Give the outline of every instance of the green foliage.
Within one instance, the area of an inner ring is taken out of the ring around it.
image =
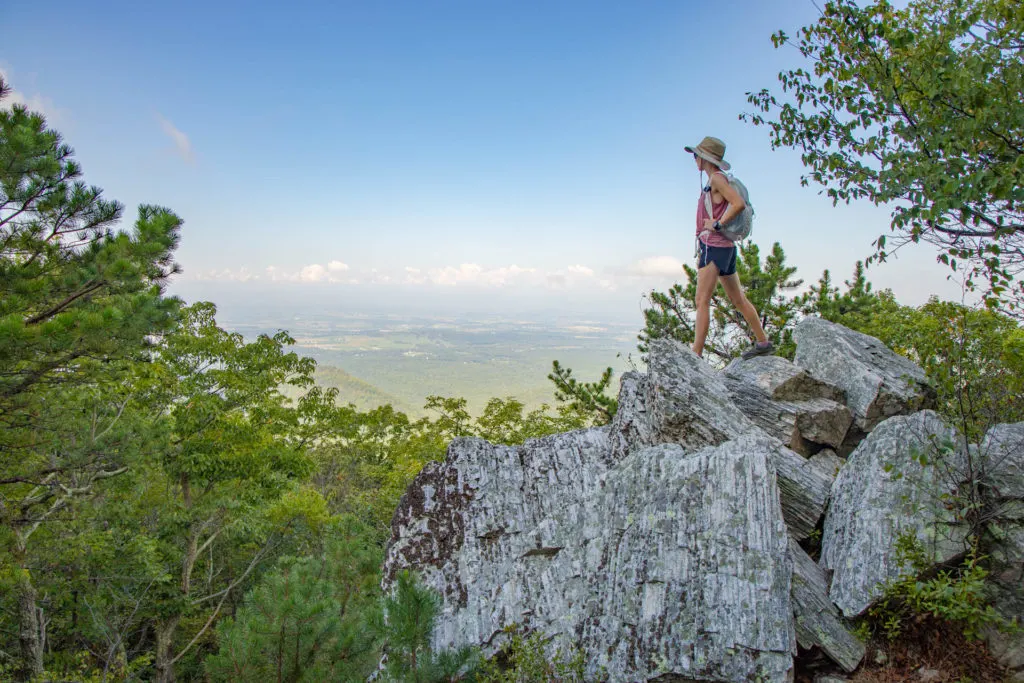
[[[321,525],[326,512],[314,491],[300,492],[300,484],[316,467],[308,446],[330,432],[347,417],[348,412],[335,406],[332,393],[313,388],[295,403],[280,393],[279,386],[309,387],[314,363],[287,350],[295,342],[285,333],[262,335],[250,342],[217,326],[214,305],[203,302],[184,309],[181,323],[157,345],[153,360],[137,380],[155,406],[162,408],[158,418],[169,436],[140,470],[145,473],[136,516],[144,520],[141,530],[157,540],[161,558],[174,580],[157,587],[144,613],[152,619],[158,642],[155,660],[158,680],[170,680],[177,665],[198,668],[191,649],[210,638],[209,631],[232,592],[241,589],[252,574],[297,529]]]
[[[582,650],[572,649],[568,653],[557,649],[549,659],[545,654],[546,644],[540,633],[525,635],[522,629],[515,625],[511,625],[503,630],[509,639],[502,651],[496,656],[481,663],[476,676],[477,683],[583,683],[586,679],[586,664],[585,655]]]
[[[932,566],[931,559],[917,538],[912,533],[901,536],[897,541],[897,562],[906,569],[896,578],[883,585],[882,595],[868,611],[861,632],[881,635],[890,641],[899,638],[913,621],[926,617],[954,624],[961,628],[968,639],[979,639],[987,627],[995,627],[1005,630],[1017,630],[1016,623],[1006,621],[987,600],[985,582],[988,572],[982,565],[980,558],[973,549],[956,569],[940,570],[929,578],[921,578]]]
[[[737,274],[747,297],[761,315],[764,330],[776,347],[778,356],[791,357],[796,349],[791,338],[798,311],[796,300],[789,294],[803,283],[794,277],[797,268],[786,265],[784,249],[776,242],[762,263],[760,249],[755,243],[740,245],[737,261]],[[692,266],[684,265],[687,283],[674,285],[666,292],[651,291],[649,295],[650,307],[644,310],[645,326],[639,336],[639,350],[646,356],[650,342],[659,338],[670,338],[691,346],[694,340],[694,327],[697,272]],[[711,300],[711,324],[705,349],[722,363],[737,358],[754,340],[741,315],[729,301],[722,288],[717,284]]]
[[[378,653],[374,639],[368,636],[367,623],[376,604],[380,550],[366,529],[357,524],[348,524],[329,540],[322,552],[311,556],[281,558],[275,571],[266,575],[248,595],[237,615],[221,622],[217,629],[218,652],[205,660],[205,668],[213,681],[288,681],[364,680],[376,667]]]
[[[609,423],[617,410],[617,399],[608,395],[613,375],[612,367],[607,368],[596,382],[581,382],[574,377],[571,369],[562,366],[556,359],[552,365],[552,371],[547,378],[554,384],[556,400],[594,425],[600,425]]]
[[[1013,279],[1024,270],[1024,105],[1024,63],[1020,56],[1024,17],[1016,0],[913,0],[900,10],[887,0],[859,3],[854,0],[829,0],[816,23],[799,30],[794,44],[808,65],[778,74],[784,97],[765,90],[747,96],[758,112],[740,117],[769,129],[772,146],[797,148],[808,171],[802,181],[820,183],[834,202],[862,199],[891,207],[891,241],[884,234],[877,239],[875,259],[883,260],[896,248],[923,240],[941,248],[940,259],[954,270],[962,270],[970,287],[979,279],[987,280],[985,299],[993,306],[1001,301],[1019,312],[1024,299],[1024,282]],[[771,37],[777,48],[792,41],[781,31]]]
[[[421,585],[413,574],[403,571],[397,575],[393,587],[393,594],[385,597],[382,604],[381,617],[377,624],[377,630],[384,639],[387,656],[385,672],[387,680],[399,683],[438,683],[461,680],[462,676],[474,667],[477,653],[472,647],[434,652],[430,646],[440,599],[436,593]]]
[[[514,445],[523,443],[527,440],[579,428],[584,425],[585,420],[576,406],[563,406],[553,415],[546,404],[525,413],[525,403],[512,397],[503,399],[493,398],[486,403],[481,415],[474,419],[468,412],[466,398],[448,398],[434,395],[428,397],[425,409],[439,414],[429,428],[445,442],[460,437],[479,437],[498,444]],[[611,380],[611,370],[608,370],[593,391],[607,388]],[[574,379],[567,377],[566,382],[575,383]],[[602,395],[599,400],[608,401],[607,397]],[[555,362],[556,370],[561,370]]]
[[[440,413],[435,423],[435,429],[447,442],[455,438],[471,436],[471,416],[467,410],[467,401],[463,398],[449,398],[433,395],[427,398],[425,409]]]
[[[483,412],[475,421],[475,435],[494,443],[509,445],[523,444],[526,440],[570,431],[588,426],[586,416],[576,407],[571,405],[559,406],[557,413],[552,414],[548,406],[544,405],[527,413],[522,402],[510,397],[505,399],[493,398],[486,405]]]

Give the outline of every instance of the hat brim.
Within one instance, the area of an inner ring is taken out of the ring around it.
[[[722,159],[716,158],[710,155],[698,147],[696,148],[685,145],[684,150],[688,152],[696,155],[714,164],[724,171],[730,170],[731,166],[729,163]]]

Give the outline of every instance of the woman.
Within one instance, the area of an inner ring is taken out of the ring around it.
[[[720,228],[741,213],[746,205],[742,197],[730,184],[723,172],[731,167],[724,159],[725,144],[717,138],[706,137],[695,147],[684,147],[693,155],[699,171],[708,173],[709,181],[701,193],[697,208],[698,272],[696,295],[696,325],[693,352],[702,357],[710,322],[710,302],[717,282],[721,282],[729,299],[741,314],[754,334],[756,341],[753,347],[742,354],[744,359],[773,353],[774,347],[765,334],[757,311],[744,294],[736,270],[737,249],[734,243],[719,232]],[[710,193],[712,211],[709,216],[705,193]]]

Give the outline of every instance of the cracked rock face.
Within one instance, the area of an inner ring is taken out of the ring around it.
[[[699,680],[790,680],[795,639],[791,615],[788,543],[770,456],[774,444],[760,436],[748,436],[690,454],[678,445],[661,445],[635,452],[609,468],[604,460],[604,430],[589,430],[534,441],[520,448],[495,447],[474,439],[453,442],[447,461],[423,472],[409,491],[441,486],[422,502],[407,494],[396,518],[398,539],[389,546],[385,575],[410,565],[443,596],[443,607],[435,633],[435,646],[482,644],[498,648],[502,627],[514,622],[552,637],[554,646],[583,648],[592,674],[603,668],[613,681],[636,681],[668,676]],[[462,525],[451,524],[450,503],[457,503]],[[442,533],[460,536],[448,544],[436,539]]]
[[[737,393],[747,395],[762,391],[756,387],[745,393],[735,381],[716,372],[694,354],[688,347],[671,340],[658,340],[650,346],[649,371],[646,375],[630,373],[623,377],[617,413],[610,426],[613,457],[618,458],[642,448],[663,443],[675,443],[691,449],[717,445],[744,435],[763,435],[774,443],[770,458],[778,476],[784,518],[791,534],[798,540],[804,539],[815,527],[823,512],[831,481],[830,477],[818,469],[806,466],[805,459],[786,446],[776,435],[766,431],[744,414],[734,397]],[[800,385],[790,382],[789,395],[799,395]],[[808,377],[804,387],[825,385]],[[834,394],[835,390],[816,389],[820,393]],[[787,360],[775,359],[783,363],[793,367]],[[806,373],[796,370],[789,375]]]

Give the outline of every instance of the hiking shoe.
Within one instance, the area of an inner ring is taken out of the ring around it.
[[[756,342],[753,347],[742,353],[742,359],[747,360],[759,356],[773,354],[775,349],[771,341],[764,342]]]

